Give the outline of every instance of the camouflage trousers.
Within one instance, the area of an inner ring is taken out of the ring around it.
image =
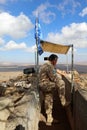
[[[57,83],[51,82],[43,83],[43,86],[42,87],[46,90],[43,90],[44,99],[45,107],[45,111],[48,117],[48,115],[50,115],[52,119],[52,115],[53,103],[53,91],[55,88],[59,91],[58,92],[60,98],[61,104],[64,102],[65,96],[65,83],[62,79],[61,77],[58,81],[55,82]]]
[[[46,114],[52,114],[53,104],[53,90],[52,88],[52,92],[46,93],[44,95],[45,108]],[[58,92],[60,99],[62,105],[63,100],[62,102],[63,98],[64,100],[65,94],[65,84],[63,80],[58,81],[60,82],[60,86],[58,83],[58,87],[57,85],[55,86],[59,88],[58,89]],[[50,82],[50,84],[51,84],[51,83]],[[49,87],[49,86],[48,85],[48,87]],[[57,89],[57,88],[56,88],[56,89]]]

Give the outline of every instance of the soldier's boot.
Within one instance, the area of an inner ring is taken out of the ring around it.
[[[53,121],[53,119],[52,114],[47,114],[47,118],[46,125],[51,126]]]
[[[51,114],[47,114],[47,118],[46,125],[50,126],[54,124],[58,124],[59,122],[59,120],[53,118],[52,114],[50,113]]]
[[[47,118],[46,123],[46,125],[51,126],[53,121],[52,110],[52,106],[50,105],[48,109],[46,109]]]
[[[53,97],[51,93],[47,94],[45,96],[45,109],[47,117],[46,124],[47,125],[51,125],[53,120],[52,114],[53,104]]]

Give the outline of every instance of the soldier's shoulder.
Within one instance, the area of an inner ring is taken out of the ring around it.
[[[40,67],[41,69],[46,68],[44,69],[48,68],[51,68],[51,64],[48,62],[45,63]]]
[[[47,68],[50,68],[51,66],[52,65],[48,62],[43,65]]]
[[[42,66],[41,64],[41,67],[50,65],[46,62],[46,64],[45,62]]]

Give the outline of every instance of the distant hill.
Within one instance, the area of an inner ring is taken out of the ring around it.
[[[74,64],[74,69],[78,71],[80,73],[87,73],[87,65],[84,65]],[[57,67],[58,69],[67,70],[67,65],[62,64],[58,64]],[[72,70],[71,69],[71,65],[68,65],[68,71]]]
[[[16,65],[11,65],[7,66],[1,65],[0,68],[0,72],[4,72],[13,71],[23,71],[23,69],[30,67],[34,67],[34,65],[22,65],[24,66],[20,65],[22,66]],[[80,65],[76,64],[75,66],[74,64],[74,69],[78,71],[80,73],[87,73],[87,65]],[[67,65],[63,64],[58,64],[57,67],[59,69],[67,71]],[[71,65],[68,65],[68,71],[72,70],[71,69]]]

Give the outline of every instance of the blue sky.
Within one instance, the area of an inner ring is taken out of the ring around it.
[[[74,46],[74,62],[77,63],[87,63],[87,0],[54,0],[56,1],[50,0],[0,0],[0,63],[8,64],[13,63],[34,63],[35,61],[35,40],[34,35],[35,19],[38,11],[39,15],[39,19],[41,27],[42,35],[42,39],[56,43],[65,44],[73,44]],[[70,52],[66,55],[59,55],[59,63],[66,63],[66,59],[71,60],[71,54]],[[39,58],[40,63],[44,62],[43,61],[43,57],[45,56],[49,56],[51,54],[49,53],[44,52]]]

